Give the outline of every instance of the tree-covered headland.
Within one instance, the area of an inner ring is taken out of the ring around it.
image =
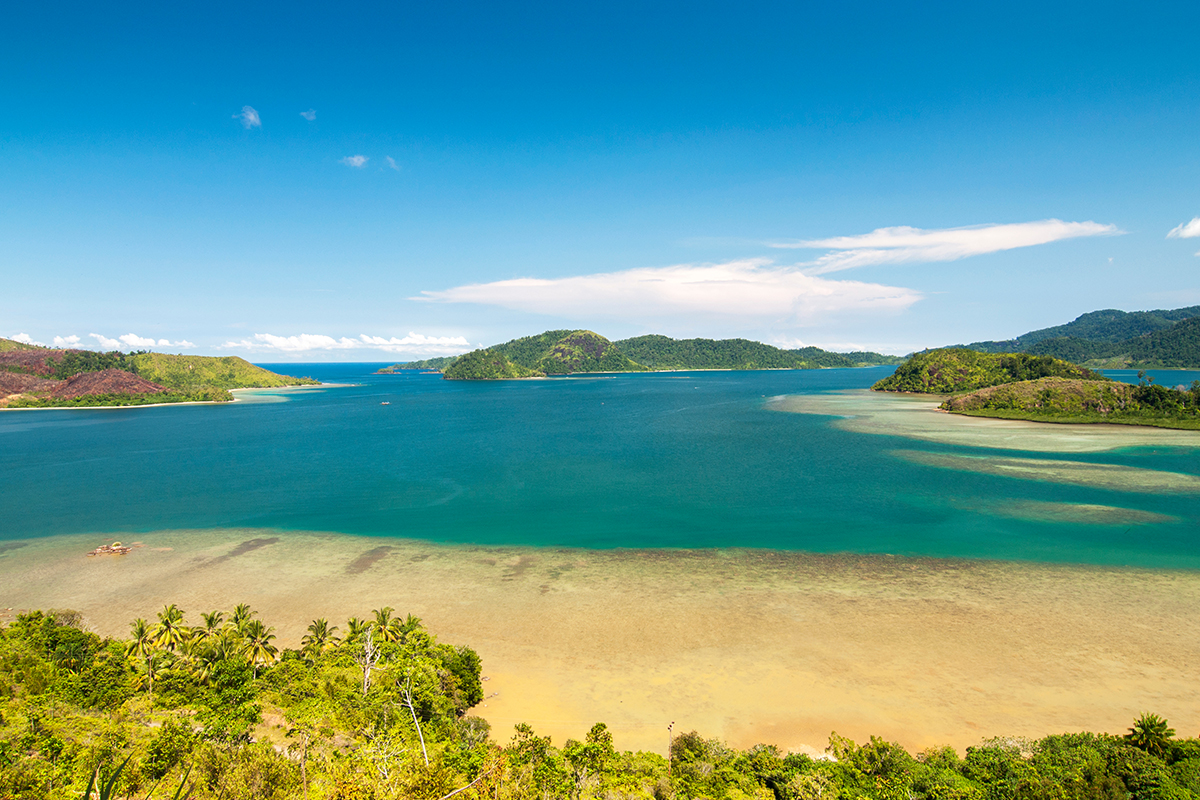
[[[279,647],[273,628],[248,606],[202,614],[193,622],[173,604],[150,620],[136,619],[126,639],[103,638],[82,628],[78,613],[25,612],[0,632],[0,797],[24,800],[135,798],[362,800],[522,799],[827,800],[874,798],[881,800],[1058,800],[1092,798],[1181,800],[1200,797],[1200,740],[1176,736],[1165,719],[1144,713],[1124,736],[1075,732],[1038,739],[994,738],[959,753],[947,746],[915,753],[876,737],[860,744],[833,733],[824,758],[784,752],[768,743],[741,750],[692,732],[673,737],[668,755],[618,751],[605,724],[557,746],[524,723],[503,734],[467,711],[486,698],[480,660],[471,648],[441,643],[412,615],[402,618],[386,607],[335,626],[322,618],[311,622],[298,650]]]
[[[1172,388],[1158,385],[1143,372],[1138,385],[1115,382],[1092,370],[1051,357],[1017,353],[989,354],[962,348],[948,348],[915,354],[892,375],[871,387],[877,391],[949,395],[940,406],[942,410],[973,416],[1065,423],[1111,423],[1200,430],[1200,382]]]

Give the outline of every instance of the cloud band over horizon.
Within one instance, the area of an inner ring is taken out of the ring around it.
[[[788,242],[770,243],[772,247],[784,249],[827,249],[832,251],[812,261],[801,263],[813,275],[861,267],[886,264],[943,262],[1081,237],[1120,235],[1122,231],[1115,225],[1097,223],[1093,221],[1075,222],[1049,219],[1039,221],[1008,224],[993,224],[941,229],[923,229],[907,226],[879,228],[867,234]]]
[[[717,264],[689,264],[552,279],[522,278],[455,287],[439,291],[425,291],[413,300],[450,303],[474,303],[548,315],[584,315],[646,320],[663,316],[696,315],[794,320],[828,312],[860,310],[903,310],[923,297],[919,291],[865,282],[818,278],[793,267],[774,266],[768,259],[748,259]]]

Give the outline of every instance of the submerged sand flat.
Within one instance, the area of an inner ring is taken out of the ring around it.
[[[1059,424],[962,416],[938,411],[942,397],[878,392],[866,389],[819,394],[793,395],[774,398],[767,407],[781,411],[842,417],[834,423],[836,427],[853,432],[899,436],[954,445],[1031,451],[1069,453],[1099,452],[1127,447],[1158,446],[1200,448],[1200,432],[1121,425],[1085,424]]]
[[[758,551],[597,551],[447,546],[404,540],[265,530],[162,531],[138,536],[144,545],[125,557],[86,557],[105,535],[58,537],[0,544],[0,606],[17,608],[76,607],[101,634],[126,634],[130,620],[175,601],[198,623],[199,612],[249,601],[277,631],[280,644],[296,646],[308,621],[321,615],[337,622],[384,605],[420,616],[443,641],[471,644],[483,656],[489,699],[476,712],[492,721],[495,736],[506,740],[514,722],[528,721],[557,741],[582,735],[595,720],[609,723],[621,748],[664,750],[668,722],[743,746],[766,740],[794,750],[823,748],[832,729],[861,741],[872,733],[917,748],[944,742],[964,747],[996,734],[1035,736],[1080,729],[1120,732],[1143,710],[1165,714],[1182,735],[1200,731],[1200,573]]]
[[[1200,495],[1200,477],[1188,474],[1117,465],[1049,459],[962,455],[910,450],[893,450],[891,455],[909,462],[940,468],[967,471],[1026,480],[1096,487],[1116,491],[1158,494]]]

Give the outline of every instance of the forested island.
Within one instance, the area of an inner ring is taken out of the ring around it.
[[[828,367],[852,367],[901,363],[902,358],[867,352],[835,353],[813,347],[786,350],[745,339],[712,340],[708,339],[675,340],[662,335],[649,335],[613,342],[591,331],[556,330],[518,339],[456,357],[447,357],[397,364],[379,371],[385,373],[406,369],[438,370],[451,380],[484,380],[589,373],[608,373],[668,370],[715,370],[808,369]]]
[[[279,648],[273,628],[247,605],[200,614],[194,625],[176,605],[165,606],[154,620],[134,619],[128,639],[106,639],[85,630],[79,614],[68,611],[20,613],[0,634],[0,796],[14,800],[140,799],[247,800],[485,800],[555,799],[790,800],[873,798],[880,800],[1022,800],[1037,798],[1191,798],[1200,795],[1200,740],[1177,736],[1165,718],[1143,713],[1125,735],[1066,733],[1035,740],[1009,737],[987,739],[959,754],[951,747],[932,747],[914,755],[899,745],[874,737],[861,744],[832,732],[824,758],[785,752],[768,743],[740,750],[692,731],[671,737],[668,754],[619,751],[603,722],[557,746],[523,722],[502,733],[468,711],[487,698],[481,661],[471,647],[441,643],[412,615],[402,619],[387,606],[339,625],[313,619],[298,649]]]
[[[239,357],[215,357],[176,355],[144,351],[128,353],[46,348],[0,338],[0,408],[25,408],[121,406],[190,402],[228,402],[234,400],[229,389],[316,385],[317,380],[280,375],[253,365]]]
[[[1056,358],[1018,353],[985,353],[963,348],[948,348],[917,353],[888,377],[871,387],[876,391],[950,395],[939,407],[946,411],[975,416],[1063,423],[1114,423],[1185,429],[1200,429],[1200,382],[1173,388],[1158,385],[1143,373],[1138,386],[1114,381],[1092,370]]]

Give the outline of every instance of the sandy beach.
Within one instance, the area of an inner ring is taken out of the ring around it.
[[[0,606],[14,608],[75,608],[101,634],[124,635],[133,617],[149,617],[169,601],[179,604],[196,624],[200,612],[248,601],[277,632],[281,646],[296,646],[309,620],[320,616],[338,623],[384,605],[421,617],[443,641],[468,644],[482,655],[488,699],[474,712],[490,720],[496,737],[506,739],[514,722],[527,721],[559,742],[602,720],[613,729],[620,748],[664,750],[668,722],[743,746],[765,741],[807,752],[823,750],[831,729],[860,740],[875,734],[915,748],[947,743],[962,748],[996,735],[1037,736],[1071,730],[1123,731],[1135,715],[1148,709],[1167,716],[1183,735],[1200,729],[1200,615],[1200,573],[871,556],[818,555],[764,551],[605,551],[443,546],[408,540],[257,529],[152,532],[133,537],[142,544],[127,556],[87,557],[87,550],[118,537],[102,533],[0,543]]]

